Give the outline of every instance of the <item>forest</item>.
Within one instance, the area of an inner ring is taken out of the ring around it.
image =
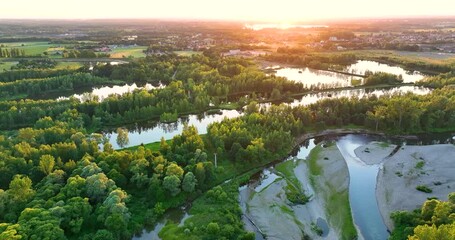
[[[153,43],[147,50],[167,49],[170,53],[150,55],[136,59],[125,59],[125,64],[96,63],[91,68],[89,64],[71,68],[59,68],[60,61],[33,59],[21,60],[9,70],[0,73],[0,239],[97,239],[101,240],[130,239],[146,228],[153,228],[165,214],[174,209],[189,205],[191,217],[181,225],[168,223],[159,234],[162,239],[255,239],[254,233],[245,230],[238,199],[239,187],[270,163],[284,159],[300,144],[299,140],[304,134],[315,133],[328,129],[350,128],[367,130],[388,135],[404,135],[434,132],[455,132],[455,95],[453,66],[445,63],[424,64],[417,61],[399,62],[392,58],[374,59],[378,61],[398,64],[416,70],[426,70],[435,74],[415,84],[431,88],[431,92],[425,95],[406,93],[344,97],[328,97],[311,104],[294,106],[285,103],[305,94],[322,92],[323,89],[307,88],[302,83],[265,73],[255,60],[292,64],[323,70],[338,71],[362,58],[351,52],[317,52],[307,47],[280,47],[257,58],[229,57],[219,54],[228,47],[214,48],[187,57],[170,52],[178,48]],[[390,239],[426,239],[441,239],[454,233],[454,196],[453,192],[447,201],[428,199],[419,210],[397,212],[392,215],[395,226]],[[122,147],[128,138],[127,126],[142,123],[160,123],[176,122],[181,117],[193,114],[215,113],[227,109],[241,111],[240,117],[227,118],[209,125],[206,134],[200,134],[195,126],[185,124],[181,133],[154,143],[147,142],[127,148],[115,149],[103,133],[116,128],[118,145]],[[71,95],[78,90],[126,83],[141,86],[152,84],[154,89],[137,89],[122,95],[112,94],[102,100],[93,95],[81,100]],[[399,86],[404,82],[402,76],[380,72],[366,72],[362,87]],[[90,50],[66,51],[64,58],[95,58],[101,56]],[[0,57],[23,57],[25,53],[12,49],[1,49]],[[120,33],[115,32],[115,37],[101,35],[92,37],[111,43],[122,42]],[[149,35],[137,41],[149,42],[159,40]],[[338,32],[336,36],[352,38],[351,32]],[[68,93],[66,99],[56,99],[54,93]],[[240,38],[244,33],[229,33],[229,39]],[[319,36],[324,39],[331,37],[329,32]],[[238,45],[254,49],[244,41]]]
[[[168,209],[179,205],[202,194],[205,201],[223,202],[230,193],[227,186],[206,191],[227,178],[234,177],[237,173],[228,176],[219,168],[215,169],[210,158],[215,150],[233,166],[246,169],[266,163],[287,155],[296,136],[316,128],[322,129],[327,127],[354,124],[372,128],[378,125],[381,130],[399,132],[418,132],[424,129],[449,128],[455,124],[454,91],[448,87],[424,96],[410,94],[377,99],[356,98],[328,99],[306,107],[275,106],[267,110],[261,110],[254,101],[247,106],[243,117],[212,124],[206,136],[200,136],[193,126],[187,126],[181,135],[175,136],[169,143],[163,140],[157,152],[140,146],[135,150],[114,151],[108,142],[103,144],[102,136],[88,133],[92,125],[90,111],[86,111],[88,103],[62,102],[62,110],[52,110],[53,117],[44,116],[36,120],[34,124],[19,130],[13,137],[2,136],[1,146],[2,150],[1,183],[1,215],[4,222],[0,227],[5,230],[0,236],[7,239],[52,237],[56,239],[127,239],[141,228],[143,223],[152,224]],[[175,231],[190,229],[190,237],[206,233],[208,238],[225,234],[228,239],[236,237],[247,239],[248,235],[240,225],[240,213],[229,205],[224,207],[233,216],[229,222],[215,218],[196,229],[189,226]],[[44,114],[48,104],[25,100],[18,108],[40,109]],[[385,117],[375,117],[380,110],[386,112]],[[120,113],[120,109],[109,107],[114,112]]]

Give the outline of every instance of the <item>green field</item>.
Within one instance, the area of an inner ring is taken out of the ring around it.
[[[180,56],[185,56],[198,55],[203,53],[199,51],[174,51],[174,53]]]
[[[17,42],[13,43],[0,43],[6,47],[4,48],[17,48],[21,50],[25,50],[25,54],[28,55],[32,55],[30,56],[41,54],[49,48],[51,46],[46,42]]]
[[[440,64],[455,63],[455,54],[443,54],[436,52],[413,52],[403,51],[381,50],[356,50],[352,51],[347,51],[342,53],[350,53],[355,54],[358,58],[362,59],[362,58],[366,59],[371,58],[387,57],[396,59],[400,61],[407,62],[412,62],[421,61],[427,63],[436,64]]]
[[[144,52],[142,52],[148,48],[144,46],[132,46],[130,47],[121,47],[113,48],[111,52],[109,52],[111,58],[126,58],[130,57],[137,58],[141,58],[146,56]]]
[[[25,52],[26,56],[30,56],[43,55],[44,52],[48,52],[50,58],[58,58],[62,56],[60,55],[55,55],[51,54],[57,51],[63,51],[66,47],[73,46],[70,44],[49,44],[49,42],[45,42],[41,41],[42,42],[24,42],[4,43],[0,43],[0,45],[2,45],[6,48],[17,48],[21,50],[25,50]]]
[[[0,62],[0,72],[2,72],[6,70],[10,70],[12,66],[16,65],[19,62]]]
[[[54,68],[57,69],[77,69],[83,66],[83,64],[78,62],[58,62],[56,67]]]

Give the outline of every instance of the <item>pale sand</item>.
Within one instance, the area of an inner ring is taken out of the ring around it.
[[[337,146],[335,145],[325,148],[321,151],[317,162],[322,170],[321,175],[317,176],[313,176],[316,190],[315,197],[323,207],[323,209],[327,209],[325,206],[330,199],[330,194],[334,194],[334,189],[336,190],[335,194],[339,194],[348,193],[349,187],[349,173],[347,165]],[[341,227],[343,223],[342,216],[332,215],[333,218],[328,220],[329,227],[331,228],[330,232],[335,233],[335,237],[329,238],[328,239],[341,239]]]
[[[368,144],[361,146],[354,150],[355,153],[357,157],[367,164],[370,165],[378,164],[383,162],[385,158],[389,156],[390,153],[395,149],[396,145],[378,142],[372,142]]]
[[[393,222],[390,218],[390,214],[395,211],[402,210],[412,210],[420,207],[426,201],[428,197],[436,197],[442,200],[447,200],[447,195],[451,192],[455,192],[455,146],[450,144],[445,144],[441,145],[419,146],[404,146],[394,155],[390,158],[385,158],[382,169],[379,172],[377,180],[376,195],[380,211],[388,228],[393,230]],[[434,191],[431,193],[426,193],[416,190],[417,185],[425,185]],[[375,149],[370,153],[374,156],[378,150],[378,158],[383,156],[381,149]],[[424,162],[424,166],[420,169],[415,166],[420,161]]]
[[[302,231],[296,223],[292,214],[283,211],[282,208],[286,208],[290,209],[287,203],[287,199],[284,191],[286,184],[286,180],[280,179],[271,184],[260,192],[254,194],[254,195],[248,203],[248,209],[251,217],[256,224],[267,237],[267,239],[302,239]]]
[[[323,150],[319,157],[318,164],[324,169],[322,175],[314,177],[316,186],[319,189],[315,192],[309,181],[309,171],[305,160],[299,160],[293,171],[303,187],[306,194],[313,196],[307,204],[294,206],[287,200],[284,189],[287,183],[284,179],[280,179],[271,184],[260,192],[254,194],[252,198],[247,203],[250,216],[260,229],[264,232],[268,239],[302,239],[303,232],[307,234],[311,239],[339,239],[341,234],[339,227],[339,221],[336,219],[328,219],[326,212],[325,207],[329,192],[328,188],[337,189],[337,192],[348,191],[349,179],[347,166],[336,145]],[[311,223],[316,222],[318,218],[325,219],[329,226],[329,232],[327,236],[321,237],[311,230]],[[282,210],[283,207],[292,210],[288,212]],[[329,160],[323,160],[326,156]]]

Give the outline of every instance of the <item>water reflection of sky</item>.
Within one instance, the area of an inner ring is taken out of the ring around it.
[[[311,85],[327,88],[342,87],[351,86],[351,79],[362,79],[359,77],[354,77],[349,75],[337,73],[326,71],[318,70],[307,68],[283,68],[277,70],[275,74],[276,76],[285,77],[290,80],[301,82],[305,86],[309,88]]]
[[[431,91],[429,88],[413,86],[401,86],[385,89],[352,89],[336,91],[331,91],[314,93],[310,93],[305,95],[298,99],[296,99],[288,104],[293,107],[298,106],[306,106],[315,103],[321,99],[332,98],[353,97],[355,96],[359,98],[365,97],[369,97],[374,95],[378,97],[385,95],[400,94],[398,93],[404,94],[408,92],[411,92],[418,95],[424,95],[430,93]],[[260,107],[269,107],[273,104],[269,103],[263,103]]]
[[[300,99],[294,101],[289,105],[293,106],[307,105],[315,103],[320,100],[326,98],[334,98],[351,97],[356,96],[360,98],[365,97],[373,96],[374,95],[378,97],[385,95],[390,95],[399,93],[403,93],[411,92],[415,94],[422,95],[427,94],[431,92],[431,90],[427,88],[414,86],[402,86],[400,87],[396,87],[388,89],[359,89],[345,90],[330,92],[323,92],[305,95]]]
[[[161,137],[167,139],[171,139],[176,135],[182,132],[184,123],[195,126],[200,134],[206,134],[209,123],[218,122],[225,118],[235,118],[242,114],[234,110],[223,110],[222,114],[210,115],[191,115],[188,117],[179,119],[177,123],[158,123],[151,126],[143,127],[133,127],[129,132],[129,144],[125,147],[160,141]],[[412,86],[402,86],[386,89],[352,89],[330,92],[322,92],[305,95],[287,104],[291,106],[307,105],[315,103],[320,100],[326,98],[336,98],[356,96],[360,98],[374,95],[379,96],[390,94],[411,92],[421,95],[429,93],[431,90],[427,88]],[[343,74],[305,68],[285,68],[278,69],[276,75],[286,77],[291,80],[300,81],[307,85],[317,85],[326,84],[339,87],[344,86],[350,86],[352,78],[359,79],[359,77],[355,77]],[[355,64],[350,66],[345,70],[352,73],[363,74],[367,70],[374,71],[382,71],[397,74],[401,74],[406,82],[417,81],[425,76],[417,73],[409,73],[399,67],[395,67],[370,61],[359,61]],[[91,93],[102,99],[111,94],[121,94],[132,91],[138,88],[137,84],[127,85],[121,86],[95,88]],[[110,142],[116,150],[120,148],[116,142],[117,134],[114,132],[106,134]],[[267,107],[272,104],[266,103],[260,107]],[[148,84],[146,88],[150,89],[154,87]],[[83,98],[83,95],[77,95],[78,98]]]
[[[112,86],[108,86],[93,88],[91,92],[87,92],[82,94],[75,94],[72,96],[82,101],[87,100],[87,98],[91,98],[95,96],[99,97],[99,101],[101,101],[108,97],[110,95],[122,95],[129,92],[132,92],[137,89],[144,89],[151,90],[157,88],[162,88],[163,86],[164,85],[160,85],[156,87],[151,84],[147,84],[144,86],[140,86],[142,87],[137,86],[136,83],[131,84],[117,85]],[[57,99],[61,100],[64,99],[68,99],[68,97],[60,97]]]
[[[372,61],[361,60],[354,64],[347,67],[345,71],[352,73],[363,75],[368,70],[374,72],[385,72],[397,75],[402,75],[403,79],[405,83],[414,82],[418,81],[424,78],[425,76],[417,72],[413,72],[407,71],[401,67],[393,66]]]
[[[350,204],[354,220],[357,226],[359,227],[361,235],[366,239],[387,239],[389,234],[381,216],[378,208],[375,191],[377,180],[377,176],[380,166],[381,165],[367,165],[358,158],[354,151],[357,148],[372,141],[368,136],[358,135],[347,135],[337,140],[337,146],[346,162],[348,166],[350,179],[349,184],[349,194]]]
[[[162,136],[166,139],[172,139],[175,135],[179,134],[183,131],[183,127],[184,123],[195,126],[199,134],[203,134],[207,133],[207,127],[210,123],[222,121],[225,117],[228,118],[233,118],[237,117],[241,115],[241,113],[235,110],[222,110],[221,114],[205,115],[191,115],[184,118],[180,118],[178,122],[172,123],[158,123],[151,127],[147,127],[143,128],[138,126],[134,129],[129,128],[129,144],[124,147],[126,147],[155,142],[160,141]],[[120,147],[116,141],[117,137],[117,133],[115,132],[105,133],[114,149],[120,149]]]
[[[276,76],[285,77],[290,80],[291,80],[303,83],[306,87],[310,87],[311,85],[323,87],[323,85],[333,87],[341,87],[352,86],[351,81],[353,79],[362,79],[364,78],[344,74],[327,71],[311,69],[309,68],[283,68],[277,70],[275,74]],[[409,72],[400,67],[392,66],[372,61],[362,60],[347,67],[342,71],[355,74],[364,75],[367,70],[374,72],[385,72],[397,75],[402,75],[403,79],[405,83],[415,82],[424,78],[425,76],[417,72]]]

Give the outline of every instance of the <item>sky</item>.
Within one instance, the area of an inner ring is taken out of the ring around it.
[[[24,18],[57,19],[63,19],[146,18],[221,20],[254,21],[262,21],[278,23],[308,21],[324,19],[380,18],[395,17],[434,16],[455,16],[455,2],[451,0],[326,0],[276,0],[272,1],[266,0],[128,0],[124,1],[114,0],[6,0],[1,2],[1,10],[0,19],[11,18],[20,19]]]

